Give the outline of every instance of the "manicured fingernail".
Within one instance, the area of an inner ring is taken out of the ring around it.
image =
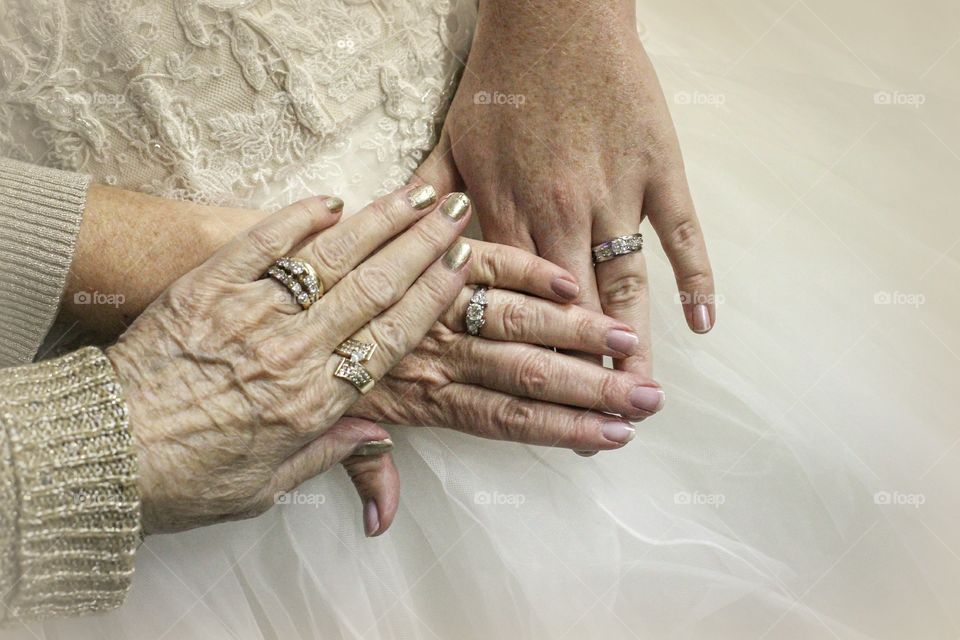
[[[433,204],[437,198],[437,193],[433,186],[426,184],[412,189],[407,195],[408,201],[413,208],[418,209],[423,209]]]
[[[615,351],[628,356],[634,353],[639,342],[639,337],[634,333],[616,329],[607,332],[607,346],[611,349]]]
[[[359,456],[373,456],[382,454],[391,451],[394,445],[390,438],[380,440],[367,442],[358,446],[354,451],[352,455]]]
[[[364,523],[365,533],[367,537],[372,537],[377,533],[380,526],[378,507],[374,499],[369,499],[364,506]]]
[[[344,205],[344,201],[337,197],[330,197],[325,201],[325,205],[331,213],[338,213],[342,212]]]
[[[582,457],[591,457],[597,454],[599,452],[597,451],[591,451],[575,450],[576,454]]]
[[[664,392],[659,388],[639,386],[635,388],[630,392],[629,399],[631,404],[636,408],[649,413],[654,413],[660,410],[664,404],[665,398]]]
[[[602,428],[602,434],[607,440],[621,444],[625,444],[634,438],[636,431],[631,425],[623,422],[606,422]]]
[[[580,289],[577,284],[566,279],[558,277],[552,281],[551,288],[557,295],[571,301],[577,299]]]
[[[696,333],[707,333],[711,328],[711,320],[708,307],[704,304],[697,304],[693,310],[693,328]]]
[[[469,244],[459,239],[444,255],[442,259],[443,264],[452,271],[458,271],[467,261],[471,254],[471,248]]]
[[[461,219],[468,209],[470,205],[470,200],[464,193],[451,193],[440,206],[442,213],[452,220],[457,221]]]

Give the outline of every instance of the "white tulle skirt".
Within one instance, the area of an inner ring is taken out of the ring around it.
[[[956,37],[960,11],[948,0],[931,0],[924,9],[902,3],[799,1],[676,4],[665,0],[639,9],[646,42],[673,110],[722,295],[717,328],[705,338],[685,329],[668,264],[651,231],[646,251],[651,269],[656,372],[669,398],[663,414],[638,426],[638,438],[622,450],[585,459],[570,453],[474,439],[450,430],[394,427],[404,492],[392,530],[376,540],[363,538],[360,502],[341,469],[302,486],[302,497],[257,519],[147,540],[139,553],[134,587],[124,607],[104,616],[39,624],[10,637],[117,639],[498,638],[955,638],[960,632],[960,431],[954,403],[960,395],[959,217],[956,190],[960,172]],[[354,208],[370,199],[393,168],[367,156],[356,164],[383,170],[317,188],[342,194]],[[358,159],[364,131],[374,136],[380,115],[372,112],[353,134]]]

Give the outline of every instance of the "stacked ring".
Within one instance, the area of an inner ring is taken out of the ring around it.
[[[284,257],[275,261],[274,265],[270,267],[266,275],[276,280],[285,286],[300,306],[306,310],[324,294],[322,283],[317,276],[315,271],[310,264],[297,258]]]

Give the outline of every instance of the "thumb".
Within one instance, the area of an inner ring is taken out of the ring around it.
[[[393,446],[389,433],[375,423],[358,418],[344,417],[321,435],[294,453],[277,468],[272,489],[273,493],[290,491],[305,481],[323,473],[339,462],[343,462],[364,504],[364,524],[367,536],[378,535],[388,528],[395,515],[399,499],[399,477],[389,453]]]
[[[439,141],[430,154],[421,164],[415,172],[415,178],[433,186],[441,194],[462,190],[463,183],[456,166],[452,151],[452,147],[448,131],[444,127]]]

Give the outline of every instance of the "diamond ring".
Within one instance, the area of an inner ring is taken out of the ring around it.
[[[594,264],[598,264],[625,255],[641,251],[643,246],[643,237],[641,233],[620,236],[598,244],[592,247],[593,260]]]
[[[467,306],[465,320],[468,333],[473,336],[478,336],[481,329],[485,323],[485,310],[488,303],[486,293],[489,287],[478,284]]]
[[[369,393],[376,381],[362,364],[369,361],[377,346],[373,343],[367,343],[352,339],[348,339],[341,343],[334,352],[342,357],[335,371],[333,376],[346,380],[352,384],[363,394]]]
[[[305,310],[317,301],[324,293],[322,284],[312,266],[305,261],[297,258],[284,257],[275,261],[274,265],[268,270],[265,277],[271,277],[285,286],[300,306]]]

